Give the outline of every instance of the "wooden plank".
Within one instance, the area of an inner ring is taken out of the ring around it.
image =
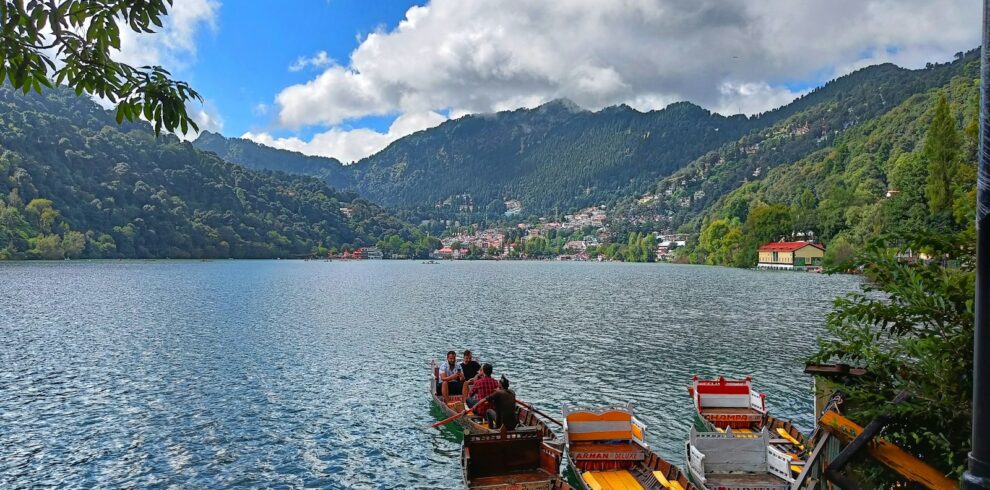
[[[815,447],[810,458],[806,463],[800,474],[795,479],[792,483],[791,490],[798,490],[802,488],[815,488],[817,487],[808,480],[810,474],[818,464],[818,460],[832,435],[828,433],[824,433]],[[807,486],[802,487],[802,485],[806,480],[809,481]]]
[[[930,489],[958,489],[958,483],[948,478],[940,472],[897,446],[880,438],[874,438],[867,446],[867,450],[872,457],[907,479],[914,481]],[[831,434],[835,436],[842,442],[847,444],[862,432],[863,428],[846,418],[833,411],[826,411],[818,423]]]

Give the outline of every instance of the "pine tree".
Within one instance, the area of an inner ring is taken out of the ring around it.
[[[946,98],[943,93],[939,97],[935,110],[935,114],[926,136],[923,149],[923,154],[928,164],[928,172],[925,193],[932,214],[940,214],[953,209],[953,182],[958,171],[959,150],[961,144],[955,121],[950,114],[950,109]]]

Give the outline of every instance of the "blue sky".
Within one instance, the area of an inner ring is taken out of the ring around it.
[[[192,108],[204,128],[276,147],[353,161],[377,152],[395,139],[463,115],[536,106],[555,98],[568,98],[591,111],[622,103],[643,111],[660,109],[673,102],[687,100],[717,112],[754,114],[783,105],[825,81],[872,64],[891,62],[911,68],[952,59],[953,53],[974,48],[980,43],[980,1],[874,0],[762,0],[758,2],[739,0],[625,0],[619,3],[596,0],[435,0],[409,1],[303,0],[273,1],[175,0],[165,30],[153,35],[125,36],[120,59],[137,64],[161,64],[192,84],[205,98],[206,105]]]
[[[351,51],[358,46],[357,38],[384,26],[395,26],[415,2],[384,0],[339,0],[325,1],[303,0],[286,0],[278,2],[246,1],[222,5],[215,30],[200,31],[195,61],[186,74],[190,82],[216,106],[224,120],[223,133],[238,136],[249,130],[273,131],[278,134],[290,133],[273,126],[272,115],[259,113],[259,103],[271,107],[275,95],[286,86],[307,81],[318,68],[309,67],[298,71],[290,71],[289,67],[300,57],[309,57],[323,50],[330,58],[346,63]],[[386,130],[393,117],[367,117],[352,122],[354,126]],[[308,137],[316,128],[308,127],[298,133]]]

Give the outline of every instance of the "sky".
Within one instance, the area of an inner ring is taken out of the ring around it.
[[[395,139],[464,115],[534,107],[556,98],[567,98],[590,111],[624,103],[640,111],[658,110],[673,102],[686,100],[723,114],[754,114],[778,107],[829,80],[869,65],[890,62],[912,69],[952,59],[955,53],[979,46],[982,13],[980,0],[759,0],[487,0],[433,0],[416,2],[392,0],[297,0],[269,1],[175,0],[164,28],[154,35],[125,32],[117,59],[139,65],[159,64],[198,90],[205,100],[188,107],[202,128],[268,145],[352,162],[381,150]]]

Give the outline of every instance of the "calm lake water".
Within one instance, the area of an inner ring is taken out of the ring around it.
[[[802,373],[804,359],[813,349],[832,298],[859,287],[856,277],[649,264],[449,262],[431,266],[416,262],[156,261],[108,262],[0,263],[0,487],[217,487],[452,488],[460,486],[459,431],[426,428],[435,420],[426,393],[429,359],[467,348],[513,380],[519,398],[555,414],[564,402],[591,404],[634,402],[638,416],[648,424],[648,441],[665,457],[679,465],[692,411],[686,388],[692,376],[752,376],[775,414],[792,419],[806,431],[813,425],[811,379]]]

